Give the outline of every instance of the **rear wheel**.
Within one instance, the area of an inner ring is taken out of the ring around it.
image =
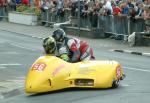
[[[112,88],[117,88],[120,84],[120,80],[114,80],[112,83]]]
[[[120,79],[121,80],[122,80],[127,76],[123,73]]]

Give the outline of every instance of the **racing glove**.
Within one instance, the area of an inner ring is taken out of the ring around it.
[[[65,61],[69,61],[69,56],[67,54],[63,54],[59,57]]]

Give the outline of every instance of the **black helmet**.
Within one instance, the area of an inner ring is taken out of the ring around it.
[[[54,31],[52,35],[53,38],[58,42],[63,42],[64,39],[66,35],[63,29],[58,29]]]
[[[43,42],[43,46],[45,50],[45,51],[47,54],[51,54],[55,53],[56,47],[56,42],[54,38],[52,37],[48,37],[44,39]]]

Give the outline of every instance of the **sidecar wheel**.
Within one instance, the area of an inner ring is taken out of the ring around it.
[[[112,83],[112,88],[117,88],[120,84],[120,80],[114,80]]]

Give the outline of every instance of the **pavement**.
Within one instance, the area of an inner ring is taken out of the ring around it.
[[[138,55],[146,56],[150,57],[150,47],[142,46],[131,47],[126,43],[122,41],[112,39],[106,38],[108,39],[94,39],[82,37],[74,36],[75,37],[82,39],[80,40],[85,40],[89,42],[93,47],[94,48],[100,48],[107,49],[111,51],[124,53],[128,53]],[[15,33],[20,34],[27,36],[31,36],[32,37],[41,39],[46,37],[52,34],[53,29],[49,27],[41,26],[31,26],[19,24],[11,23],[5,21],[1,21],[0,24],[0,30],[7,31]],[[69,36],[73,37],[70,35],[69,35]]]
[[[126,43],[125,42],[112,39],[93,39],[81,37],[75,36],[74,37],[80,38],[80,39],[88,41],[90,45],[92,45],[93,48],[99,48],[99,50],[104,49],[111,51],[124,53],[128,53],[138,55],[146,56],[150,57],[150,47],[141,46],[139,47],[131,47]],[[30,26],[18,24],[11,23],[3,21],[1,21],[0,24],[0,30],[5,31],[16,33],[19,35],[23,35],[32,37],[40,39],[42,39],[52,34],[53,29],[49,27],[41,26]],[[8,85],[11,85],[12,87],[12,82],[14,82],[14,81],[14,80],[3,82],[3,86],[1,80],[0,82],[1,86],[0,90],[1,88],[4,92],[0,92],[0,99],[1,99],[5,98],[10,97],[21,94],[21,91],[24,91],[19,89],[22,89],[21,86],[23,84],[21,84],[24,79],[25,78],[20,78],[16,80],[15,81],[16,82],[20,82],[19,86],[21,87],[18,89],[6,90],[8,88],[2,88],[7,86],[9,89]],[[71,35],[68,36],[72,37]],[[15,87],[14,85],[13,87]]]

